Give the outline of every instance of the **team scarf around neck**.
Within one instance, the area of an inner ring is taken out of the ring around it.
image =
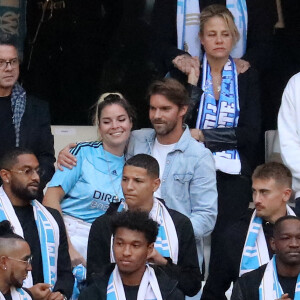
[[[155,242],[154,247],[163,257],[167,257],[171,258],[173,263],[177,265],[178,259],[178,250],[179,252],[178,238],[175,226],[171,217],[166,207],[162,203],[162,202],[155,198],[153,198],[153,206],[148,216],[159,224],[159,231]],[[125,202],[121,202],[117,212],[121,212],[123,209],[127,210],[128,208]],[[115,262],[113,254],[113,236],[111,239],[111,263]]]
[[[200,99],[196,128],[200,129],[229,128],[237,127],[238,123],[240,110],[239,106],[238,83],[236,67],[232,58],[230,56],[224,67],[222,73],[222,79],[220,97],[218,101],[215,100],[211,70],[206,55],[204,55],[203,62],[203,67],[202,88],[203,92]],[[229,174],[240,174],[241,168],[241,164],[238,150],[234,149],[235,150],[228,150],[220,152],[215,152],[213,153],[215,161],[216,169]]]
[[[201,44],[198,36],[200,31],[200,13],[199,0],[177,0],[177,48],[188,52],[191,56],[195,56],[201,58]]]
[[[259,300],[272,300],[281,298],[281,297],[284,293],[278,279],[278,276],[276,264],[276,255],[274,255],[270,262],[268,264],[264,273],[261,283],[259,287]],[[295,290],[294,300],[300,300],[300,274],[298,274]]]
[[[56,282],[57,278],[57,264],[59,240],[59,228],[54,218],[46,208],[40,203],[36,200],[32,200],[31,205],[33,206],[34,216],[38,231],[40,243],[42,258],[43,271],[44,279],[44,283],[50,284],[54,286]],[[3,189],[1,186],[0,191],[0,220],[9,220],[12,225],[13,225],[15,233],[23,237],[24,237],[23,230],[17,216],[11,203]],[[27,279],[24,281],[23,286],[28,288],[32,287],[33,283],[31,272],[28,272]]]
[[[235,23],[239,32],[240,36],[240,38],[231,52],[231,56],[235,58],[240,58],[245,54],[247,45],[247,37],[248,21],[248,17],[246,0],[227,0],[226,3],[226,7],[230,10],[234,17]]]
[[[256,269],[270,261],[268,249],[267,244],[263,230],[262,223],[263,222],[262,218],[256,216],[256,210],[254,210],[250,222],[245,243],[244,245],[240,267],[240,271],[239,276]],[[290,215],[295,215],[294,211],[286,204],[287,214]]]
[[[31,300],[32,298],[24,289],[20,288],[11,287],[10,289],[10,293],[12,298],[12,300]],[[0,292],[0,300],[5,300],[5,299],[4,295]]]
[[[137,298],[137,300],[162,300],[162,298],[160,290],[156,276],[153,268],[146,264],[146,268],[139,287]],[[117,265],[116,265],[109,279],[107,290],[107,300],[126,300],[124,289],[120,274]]]
[[[14,85],[12,92],[11,99],[11,104],[13,115],[13,123],[15,128],[16,142],[15,146],[19,148],[20,138],[20,127],[22,118],[25,111],[26,103],[26,93],[25,91],[18,82]]]

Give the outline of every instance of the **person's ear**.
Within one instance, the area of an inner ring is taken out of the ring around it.
[[[1,256],[0,259],[0,267],[2,270],[6,270],[7,268],[7,262],[6,264],[7,260],[7,257],[5,256]]]
[[[286,202],[290,199],[292,192],[293,191],[289,188],[285,188],[283,192],[283,201]]]
[[[179,112],[179,116],[182,117],[185,115],[186,115],[188,109],[188,105],[185,105],[181,107]]]
[[[161,182],[159,178],[157,178],[153,180],[153,192],[157,191],[157,190],[159,187]]]
[[[270,245],[273,252],[275,252],[276,248],[275,241],[274,237],[271,237],[269,243],[270,241]]]
[[[154,248],[154,243],[150,243],[148,246],[147,251],[147,260],[150,258]]]
[[[4,169],[1,169],[0,172],[0,176],[3,182],[5,183],[9,183],[11,178],[11,175],[9,171]]]

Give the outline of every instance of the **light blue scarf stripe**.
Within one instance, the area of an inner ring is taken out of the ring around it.
[[[159,229],[157,237],[155,242],[154,247],[163,257],[172,257],[172,255],[170,253],[169,245],[165,229],[163,225],[163,222],[158,222],[162,225],[159,225]],[[121,203],[118,208],[118,212],[120,212],[127,208],[126,207],[124,202],[121,202]],[[163,219],[162,218],[162,210],[160,210],[159,213],[159,220]]]
[[[54,287],[56,280],[56,273],[52,270],[56,269],[56,261],[57,253],[55,253],[55,243],[54,232],[48,220],[42,211],[39,207],[35,202],[36,201],[31,201],[32,206],[36,208],[36,223],[39,235],[41,249],[43,269],[44,281],[46,283],[52,284]]]
[[[180,15],[183,21],[182,33],[181,40],[181,44],[180,49],[183,50],[184,50],[185,33],[186,15],[186,0],[178,0],[177,3],[177,14]],[[181,38],[179,37],[178,37],[179,39]]]
[[[257,249],[255,245],[257,238],[258,233],[262,226],[262,218],[258,217],[255,217],[251,225],[252,225],[252,231],[249,232],[248,238],[245,245],[245,249],[243,253],[241,264],[241,272],[248,270],[252,270],[256,269],[261,266],[260,265],[259,260],[257,254]]]
[[[240,109],[239,107],[238,84],[236,67],[232,58],[230,57],[223,70],[222,75],[222,80],[220,98],[218,102],[215,99],[210,66],[209,66],[206,55],[204,55],[203,62],[203,70],[202,87],[203,93],[200,100],[198,116],[196,124],[196,128],[202,129],[223,128],[230,128],[237,127],[239,118],[239,113]],[[239,159],[239,155],[237,150],[226,150],[228,151],[223,151],[228,159]]]
[[[17,291],[21,296],[21,299],[26,300],[30,300],[32,299],[28,294],[26,291],[21,288],[18,288],[16,289]]]
[[[234,17],[234,20],[240,34],[240,39],[236,44],[231,53],[231,56],[235,58],[240,58],[246,53],[247,45],[247,40],[248,20],[248,16],[246,0],[227,0],[226,3],[226,7],[230,10]]]
[[[107,290],[107,300],[117,300],[115,293],[116,292],[114,287],[113,280],[113,272],[112,272],[109,279]]]
[[[272,259],[268,264],[266,269],[261,283],[259,289],[259,300],[263,300],[274,299],[275,295],[275,299],[279,299],[284,293],[279,281],[278,276],[276,264],[276,255],[274,255]],[[297,278],[297,282],[295,287],[295,291],[294,300],[300,300],[300,273]],[[267,289],[269,288],[263,288],[263,282],[267,283],[270,281],[268,280],[273,280],[273,290],[271,291]],[[271,264],[272,266],[272,274],[272,278],[269,278],[269,274],[268,271]]]

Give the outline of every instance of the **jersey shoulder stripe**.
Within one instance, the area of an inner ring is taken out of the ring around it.
[[[75,148],[70,149],[70,153],[76,156],[79,152],[82,148],[83,149],[87,147],[92,148],[99,148],[102,144],[103,143],[98,141],[95,141],[91,142],[81,142],[77,144]]]

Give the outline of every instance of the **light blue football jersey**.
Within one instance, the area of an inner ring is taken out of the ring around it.
[[[70,152],[77,157],[77,164],[71,171],[65,167],[63,171],[57,170],[49,184],[49,187],[61,186],[66,194],[61,203],[63,214],[69,215],[87,222],[92,223],[96,218],[105,213],[110,203],[124,199],[121,184],[122,175],[124,163],[124,156],[120,157],[114,155],[104,150],[101,142],[87,142],[80,143]],[[116,199],[116,193],[117,193],[119,200]]]

